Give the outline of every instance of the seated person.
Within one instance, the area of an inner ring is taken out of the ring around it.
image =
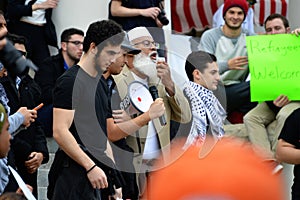
[[[83,49],[83,45],[84,32],[81,30],[73,28],[70,28],[63,31],[61,35],[61,47],[58,54],[51,56],[47,58],[39,65],[39,69],[36,73],[34,79],[38,84],[41,88],[42,93],[41,96],[41,102],[44,103],[44,107],[39,110],[38,119],[43,125],[46,136],[52,136],[53,132],[52,128],[53,124],[52,122],[53,120],[53,99],[52,95],[56,80],[60,76],[67,70],[71,67],[78,62],[82,55]]]
[[[260,149],[255,148],[261,155],[263,149],[265,159],[270,161],[274,163],[274,173],[279,172],[282,168],[282,166],[275,162],[274,154],[277,143],[277,139],[281,130],[286,119],[295,109],[300,107],[300,102],[290,102],[286,95],[280,95],[273,101],[263,102],[259,104],[254,108],[247,113],[244,117],[244,122],[249,138],[250,142]],[[279,14],[271,14],[265,21],[264,25],[265,27],[266,34],[286,34],[290,33],[290,29],[288,20],[283,16]],[[276,125],[273,129],[273,131],[268,131],[267,129],[269,124],[270,124],[276,120]],[[294,31],[296,35],[300,30],[296,29],[297,30]]]
[[[226,110],[228,113],[227,119],[232,123],[242,123],[243,118],[242,117],[257,104],[250,101],[250,83],[247,79],[249,72],[246,44],[246,36],[252,35],[248,31],[242,28],[242,23],[244,22],[248,9],[248,4],[246,0],[229,0],[224,2],[223,15],[225,23],[223,26],[211,29],[203,33],[200,42],[200,48],[205,51],[215,55],[217,58],[217,64],[218,64],[222,82],[224,83],[226,92],[227,106]]]
[[[252,7],[256,2],[256,0],[247,0],[249,4],[249,8],[247,14],[247,15],[242,25],[243,30],[244,29],[246,29],[251,33],[255,33],[254,28],[254,12]],[[223,25],[225,24],[222,13],[224,6],[224,4],[222,4],[214,14],[213,17],[213,27],[219,27]]]

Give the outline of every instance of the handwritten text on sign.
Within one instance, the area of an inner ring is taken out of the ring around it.
[[[250,85],[251,97],[251,101],[257,101],[274,100],[281,94],[287,95],[290,100],[300,100],[300,37],[290,34],[278,34],[276,35],[266,35],[250,36],[246,38],[249,66],[251,77]]]

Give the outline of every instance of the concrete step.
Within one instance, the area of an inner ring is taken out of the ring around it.
[[[48,163],[41,165],[38,170],[38,178],[37,182],[38,186],[38,200],[47,200],[47,195],[48,177],[49,170],[52,164],[55,155],[56,149],[57,151],[58,146],[54,139],[52,138],[47,138],[47,143],[49,154],[49,159]]]
[[[46,138],[47,140],[47,144],[49,153],[55,153],[58,147],[58,146],[55,140],[51,137],[52,138],[48,137]]]

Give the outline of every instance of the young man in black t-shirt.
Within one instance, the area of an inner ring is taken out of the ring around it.
[[[121,51],[120,55],[115,62],[111,64],[103,74],[103,86],[105,88],[107,88],[108,101],[112,110],[112,114],[115,123],[120,123],[130,119],[129,115],[125,111],[120,109],[120,105],[121,99],[118,92],[117,88],[114,88],[116,84],[112,75],[116,75],[120,74],[126,62],[127,65],[127,56],[132,56],[137,54],[141,52],[141,50],[135,48],[130,45],[127,35],[124,40],[121,46]],[[135,170],[133,164],[133,150],[127,145],[125,137],[112,143],[110,143],[115,163],[118,169],[122,171],[122,175],[124,179],[124,183],[126,183],[122,185],[122,199],[138,199],[138,187],[136,183]],[[98,95],[103,95],[102,93]]]
[[[299,124],[300,116],[300,108],[296,110],[286,119],[286,120],[283,128],[279,136],[279,139],[276,150],[276,157],[279,161],[284,162],[295,165],[294,168],[294,178],[292,188],[292,198],[293,200],[300,199],[300,122]]]
[[[100,190],[112,186],[110,181],[111,171],[105,172],[107,168],[111,167],[113,163],[106,155],[105,151],[106,149],[107,137],[113,141],[118,140],[134,132],[153,118],[161,116],[165,110],[161,98],[151,106],[150,110],[136,119],[132,120],[116,125],[113,120],[106,95],[100,84],[102,73],[114,61],[120,52],[120,45],[123,39],[124,34],[120,26],[114,22],[109,20],[103,20],[91,24],[88,29],[84,40],[83,47],[84,54],[78,64],[74,66],[63,74],[57,81],[54,91],[53,106],[54,104],[53,121],[53,136],[62,151],[57,152],[49,174],[48,199],[101,199],[101,194]],[[98,94],[104,93],[102,95],[96,95],[96,90]]]

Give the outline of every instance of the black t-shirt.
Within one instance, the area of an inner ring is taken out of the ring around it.
[[[152,27],[157,27],[156,21],[153,18],[149,17],[140,16],[122,17],[116,17],[112,16],[110,10],[111,3],[110,1],[109,8],[109,19],[111,19],[115,21],[122,26],[123,29],[127,31],[139,26]],[[122,2],[122,6],[126,7],[127,8],[137,8],[144,9],[152,7],[159,7],[159,0],[133,0],[127,1],[129,0],[118,0]]]
[[[75,111],[73,122],[69,130],[73,135],[78,143],[84,146],[97,160],[101,160],[102,157],[106,148],[107,137],[106,124],[106,118],[112,114],[108,106],[107,96],[102,86],[103,82],[100,80],[100,76],[92,77],[83,70],[77,65],[75,65],[68,70],[60,77],[58,79],[55,86],[53,96],[53,104],[54,108],[61,108]],[[103,95],[96,95],[101,94]]]
[[[279,136],[279,139],[282,139],[287,142],[295,146],[297,148],[295,149],[300,149],[300,122],[299,124],[300,116],[300,109],[297,109],[287,118],[283,128]],[[294,183],[292,188],[293,192],[297,192],[299,196],[300,194],[300,165],[295,165],[294,170]]]

